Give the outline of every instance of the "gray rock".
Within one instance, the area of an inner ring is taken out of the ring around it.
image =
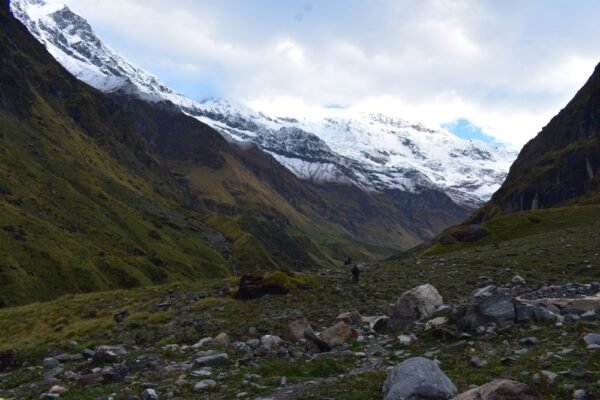
[[[281,338],[277,336],[273,335],[266,335],[262,336],[260,341],[262,346],[265,350],[270,351],[275,351],[281,346],[283,342]]]
[[[306,339],[310,341],[316,345],[318,350],[322,352],[328,352],[332,350],[332,347],[326,342],[316,335],[314,332],[310,331],[305,331],[304,335]]]
[[[44,359],[42,364],[44,368],[49,369],[53,369],[59,366],[61,364],[60,363],[57,359],[50,357]]]
[[[487,297],[493,295],[496,290],[496,286],[494,285],[489,285],[478,289],[474,291],[471,295],[472,298],[477,299],[481,297]]]
[[[201,381],[194,385],[194,390],[197,391],[203,391],[213,387],[217,387],[217,382],[211,379],[206,379]]]
[[[88,349],[83,349],[81,353],[82,356],[87,359],[92,358],[94,357],[96,353],[94,350]]]
[[[477,307],[480,314],[485,318],[493,322],[500,327],[504,327],[513,324],[515,320],[515,309],[512,297],[507,295],[501,295],[497,296],[494,296],[484,299]]]
[[[551,371],[543,370],[542,369],[541,374],[544,378],[548,384],[552,385],[554,384],[556,379],[558,376],[559,375]]]
[[[386,331],[388,327],[388,324],[389,318],[385,316],[381,316],[370,322],[369,326],[370,330],[371,330],[377,333],[382,333]]]
[[[394,367],[389,373],[383,387],[384,400],[417,400],[421,399],[434,400],[446,400],[451,398],[456,395],[457,389],[447,376],[443,373],[436,363],[430,360],[420,357],[416,357],[408,359]]]
[[[600,345],[600,334],[596,333],[590,333],[586,335],[585,335],[583,339],[587,345]]]
[[[524,285],[526,284],[526,280],[522,277],[519,275],[515,275],[512,279],[512,283],[518,285]]]
[[[488,364],[488,362],[480,357],[478,356],[473,356],[471,359],[471,365],[477,368],[482,368],[487,366]]]
[[[144,389],[142,393],[142,399],[145,400],[158,400],[159,398],[158,394],[157,393],[154,389],[150,388],[146,388],[148,389]]]
[[[312,327],[306,318],[302,318],[292,322],[288,326],[288,336],[290,340],[295,341],[299,341],[304,339],[304,335],[305,331],[313,331]]]
[[[361,324],[362,320],[362,318],[360,314],[357,310],[351,310],[350,312],[346,312],[339,315],[336,318],[337,321],[341,321],[345,322],[350,325],[357,326]]]
[[[519,382],[508,380],[497,379],[482,386],[474,388],[457,396],[452,400],[541,400],[541,397],[526,385]]]
[[[540,306],[530,305],[526,305],[517,303],[515,306],[516,320],[517,323],[526,323],[537,322],[554,321],[558,319],[558,315],[545,308]]]
[[[587,311],[580,316],[582,320],[592,320],[596,319],[597,315],[595,311],[591,310],[589,311]]]
[[[209,351],[207,352],[202,352],[198,353],[198,357],[195,360],[195,364],[197,367],[214,366],[226,365],[229,361],[229,357],[227,353],[214,351]]]
[[[388,328],[393,332],[401,329],[405,326],[420,319],[428,317],[433,314],[437,308],[443,304],[443,299],[435,287],[429,284],[423,284],[403,293],[394,306],[388,322]]]
[[[539,342],[539,340],[535,337],[525,337],[527,338],[520,339],[519,342],[520,345],[529,347],[537,345]]]

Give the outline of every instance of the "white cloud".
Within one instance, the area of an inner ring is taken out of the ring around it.
[[[219,83],[220,94],[262,109],[282,113],[315,112],[325,104],[338,104],[394,113],[403,118],[436,125],[462,118],[469,120],[499,141],[519,146],[535,135],[570,99],[591,73],[600,56],[596,38],[600,35],[596,17],[600,12],[600,3],[593,0],[579,0],[576,6],[565,0],[494,1],[490,0],[330,0],[326,1],[288,0],[169,1],[155,0],[103,0],[66,0],[71,7],[90,21],[108,43],[134,62],[151,71],[160,70],[164,81],[177,83],[176,90],[189,94],[184,77],[209,76]]]

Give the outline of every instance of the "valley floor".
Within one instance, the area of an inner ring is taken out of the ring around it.
[[[38,398],[56,384],[67,390],[59,398],[70,399],[135,399],[146,389],[154,389],[162,399],[257,399],[379,399],[388,368],[409,357],[423,356],[440,360],[440,366],[461,392],[500,377],[508,377],[528,384],[546,398],[571,399],[575,390],[583,389],[590,395],[600,393],[600,350],[587,346],[581,338],[587,333],[600,331],[598,319],[520,325],[496,331],[494,335],[482,336],[461,334],[455,337],[440,336],[419,326],[410,326],[404,333],[417,335],[413,343],[403,344],[393,335],[370,331],[367,325],[356,326],[364,340],[343,345],[330,353],[312,354],[301,344],[285,344],[286,351],[263,352],[251,349],[256,340],[267,334],[284,337],[290,322],[305,316],[317,332],[334,324],[339,313],[356,310],[363,316],[389,315],[391,305],[405,290],[428,282],[436,287],[450,306],[465,303],[475,289],[491,284],[513,288],[512,279],[517,273],[527,281],[523,295],[537,296],[544,291],[559,295],[572,295],[596,287],[584,284],[600,281],[600,231],[597,219],[575,226],[561,227],[511,240],[479,246],[468,246],[449,253],[422,257],[409,257],[368,266],[358,285],[352,283],[350,271],[342,268],[323,271],[307,278],[311,285],[282,296],[271,296],[249,301],[234,300],[237,281],[219,280],[150,288],[62,297],[55,301],[0,310],[0,352],[15,348],[19,368],[0,372],[0,399]],[[76,381],[84,374],[89,374],[94,366],[83,357],[63,356],[62,364],[42,366],[43,359],[64,354],[77,355],[86,349],[96,349],[102,345],[118,345],[116,351],[129,370],[120,383],[84,385]],[[194,366],[198,351],[214,349],[228,353],[229,360],[226,364],[204,369]],[[214,336],[226,332],[232,344],[192,346],[202,338]],[[214,380],[217,385],[207,389],[193,388],[197,383],[206,379]],[[123,322],[116,323],[113,315],[124,310],[129,311]],[[542,372],[549,371],[557,374],[551,384]],[[486,363],[473,363],[473,356],[477,356]],[[533,343],[521,339],[534,337]]]

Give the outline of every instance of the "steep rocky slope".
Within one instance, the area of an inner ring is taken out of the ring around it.
[[[555,207],[566,202],[594,202],[600,187],[600,64],[585,84],[563,110],[558,113],[539,134],[525,146],[512,166],[505,182],[493,196],[490,202],[473,220],[478,221],[500,213]]]

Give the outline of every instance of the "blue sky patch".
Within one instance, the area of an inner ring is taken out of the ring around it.
[[[446,123],[442,124],[442,127],[455,134],[455,135],[464,139],[480,140],[493,146],[502,146],[502,144],[498,142],[491,136],[487,134],[479,127],[473,124],[472,122],[465,118],[459,118],[459,119]]]

